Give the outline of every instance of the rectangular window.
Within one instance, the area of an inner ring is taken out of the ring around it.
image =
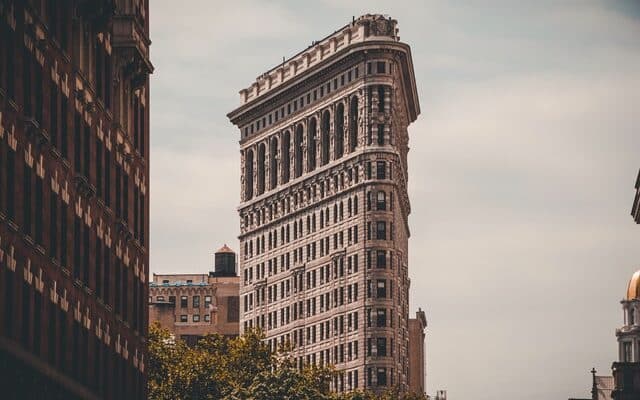
[[[180,322],[188,322],[187,315],[180,315]]]
[[[377,268],[386,268],[386,251],[384,250],[377,250],[376,253],[376,264]]]
[[[376,178],[379,179],[386,179],[386,163],[383,161],[379,161],[377,162],[376,163]]]
[[[376,298],[386,298],[386,280],[382,279],[378,279],[377,282]]]
[[[386,240],[386,222],[384,221],[377,221],[376,224],[376,239],[379,240]]]
[[[378,191],[376,197],[377,195],[376,204],[376,209],[380,211],[385,211],[386,209],[386,193],[383,191]]]
[[[387,354],[386,338],[376,338],[376,342],[377,356],[386,356]]]
[[[83,144],[84,148],[83,151],[84,155],[83,168],[83,174],[85,175],[87,182],[91,183],[90,171],[90,167],[91,161],[90,162],[91,152],[91,128],[88,124],[84,124],[84,133]]]
[[[212,297],[207,295],[207,296],[204,297],[204,306],[205,308],[209,308],[211,304],[212,300]]]
[[[385,327],[386,325],[386,309],[377,309],[376,312],[376,326],[379,327]]]
[[[200,296],[198,295],[194,295],[192,299],[193,299],[193,308],[199,308],[200,306]]]
[[[58,218],[58,200],[55,193],[50,192],[50,208],[49,239],[50,240],[49,247],[49,256],[54,259],[58,258]]]
[[[104,277],[110,277],[110,255],[108,250],[104,250],[104,262],[103,266],[104,270]],[[105,304],[110,304],[110,298],[111,300],[110,291],[110,279],[104,279],[104,290],[103,295]]]
[[[44,207],[43,202],[43,179],[36,176],[35,189],[35,239],[37,244],[43,245],[43,211]]]
[[[206,322],[210,322],[210,314],[205,314],[204,317],[204,321]]]
[[[181,296],[181,300],[180,307],[183,308],[187,308],[188,306],[188,297],[186,296]]]
[[[200,315],[196,314],[194,316],[193,314],[192,320],[193,318],[193,322],[200,322]]]
[[[23,192],[24,196],[23,199],[23,232],[31,237],[32,234],[32,190],[32,171],[30,167],[26,164],[24,164],[23,173]]]
[[[73,275],[75,279],[80,279],[81,258],[81,223],[80,219],[76,217],[74,220],[73,239],[74,237],[73,248]]]
[[[386,368],[377,368],[377,386],[385,386],[387,385]]]
[[[377,62],[377,73],[385,73],[386,71],[386,63],[382,61],[378,61],[380,62]]]
[[[82,147],[81,146],[82,137],[81,135],[82,131],[81,127],[82,121],[81,114],[75,111],[74,124],[74,146],[73,150],[74,154],[74,170],[77,174],[81,172],[81,163],[82,159],[81,154]],[[62,137],[66,136],[63,132]]]

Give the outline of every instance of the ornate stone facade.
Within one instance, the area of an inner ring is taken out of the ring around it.
[[[378,15],[364,15],[262,75],[248,88],[241,90],[241,106],[227,116],[241,131],[240,260],[241,331],[255,327],[263,329],[272,348],[290,342],[298,364],[335,364],[342,372],[331,385],[334,391],[368,388],[379,392],[395,385],[405,392],[408,388],[408,218],[410,207],[407,191],[408,126],[420,113],[409,46],[399,41],[396,20]]]

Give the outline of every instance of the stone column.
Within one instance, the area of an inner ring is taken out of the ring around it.
[[[264,189],[263,193],[268,191],[271,187],[271,175],[270,171],[271,165],[271,151],[272,141],[269,137],[263,141],[265,146],[264,163],[263,170],[264,168]]]

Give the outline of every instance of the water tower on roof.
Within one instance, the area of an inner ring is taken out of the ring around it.
[[[225,244],[215,253],[215,267],[214,272],[211,272],[210,275],[216,277],[233,277],[237,276],[236,271],[236,255],[234,251]]]

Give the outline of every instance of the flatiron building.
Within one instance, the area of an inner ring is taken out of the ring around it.
[[[365,388],[382,392],[393,386],[408,391],[408,292],[408,249],[410,204],[407,192],[408,127],[420,113],[410,48],[398,36],[397,21],[383,15],[363,15],[261,75],[248,87],[240,91],[240,106],[227,115],[239,129],[241,164],[240,223],[240,254],[239,261],[241,330],[260,327],[273,349],[288,342],[298,366],[333,364],[341,371],[331,385],[334,392]]]

